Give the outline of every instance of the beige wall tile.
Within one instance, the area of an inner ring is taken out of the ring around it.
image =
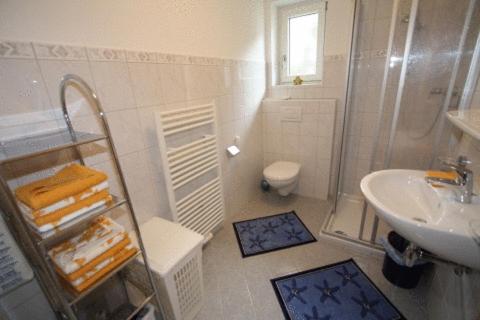
[[[124,109],[135,108],[135,103],[130,78],[127,65],[125,62],[95,61],[90,63],[97,93],[106,111],[120,110]]]

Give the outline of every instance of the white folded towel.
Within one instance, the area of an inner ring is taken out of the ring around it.
[[[33,228],[38,232],[42,234],[40,235],[43,237],[50,235],[52,230],[56,229],[69,222],[87,213],[88,212],[98,208],[107,204],[112,198],[108,198],[103,200],[96,202],[89,206],[80,209],[62,217],[57,222],[53,223],[48,223],[41,226],[36,225],[34,221],[27,216],[25,220],[29,223],[29,225]]]

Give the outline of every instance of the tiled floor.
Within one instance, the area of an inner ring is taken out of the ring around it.
[[[223,227],[204,249],[204,278],[206,294],[205,305],[196,320],[235,320],[246,319],[269,320],[284,319],[283,315],[269,280],[275,277],[313,268],[351,258],[353,257],[363,270],[408,319],[428,319],[424,311],[420,306],[424,305],[421,297],[416,296],[415,291],[399,289],[392,286],[381,274],[382,257],[321,237],[318,242],[250,257],[242,258],[240,253],[231,222],[272,214],[295,210],[299,216],[314,235],[318,237],[322,222],[327,212],[328,206],[326,202],[296,196],[285,199],[280,199],[272,195],[261,201],[250,203],[246,210],[228,219]]]

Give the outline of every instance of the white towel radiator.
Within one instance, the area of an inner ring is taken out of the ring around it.
[[[156,113],[155,117],[157,128],[158,141],[162,160],[165,170],[165,176],[172,219],[184,226],[204,235],[207,242],[211,237],[213,231],[224,221],[224,204],[217,144],[215,104],[211,103],[197,106]]]

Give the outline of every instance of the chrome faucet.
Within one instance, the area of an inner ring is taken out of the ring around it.
[[[456,161],[451,159],[445,158],[439,158],[439,160],[443,166],[450,168],[456,171],[458,175],[458,178],[454,180],[451,180],[434,177],[426,177],[425,180],[429,183],[441,183],[453,185],[460,187],[460,192],[458,195],[457,200],[461,203],[469,204],[472,200],[473,190],[473,172],[466,166],[472,162],[464,156],[459,156]]]

